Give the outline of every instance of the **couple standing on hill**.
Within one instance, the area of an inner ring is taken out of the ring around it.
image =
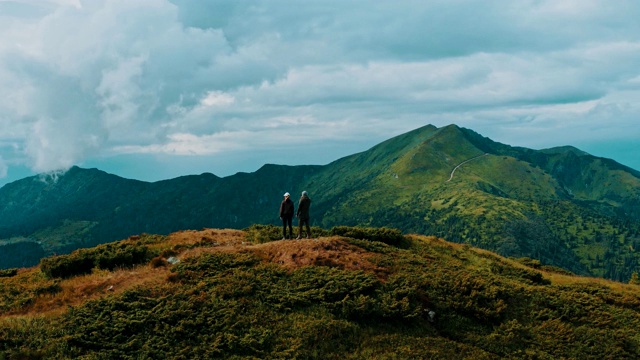
[[[301,239],[303,226],[304,224],[306,227],[306,238],[311,238],[311,233],[309,223],[309,210],[311,202],[306,191],[303,191],[298,205],[298,209],[295,214],[299,221],[299,230],[297,239]],[[289,238],[293,238],[292,223],[292,219],[294,215],[294,202],[290,199],[290,195],[287,191],[284,195],[284,199],[280,206],[280,218],[283,222],[283,240],[287,238],[287,225],[289,229]]]

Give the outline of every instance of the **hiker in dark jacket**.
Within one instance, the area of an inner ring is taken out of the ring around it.
[[[301,197],[299,201],[298,208],[296,215],[298,217],[299,227],[298,235],[297,239],[301,239],[303,226],[304,224],[306,227],[306,238],[311,238],[311,233],[309,223],[310,216],[309,215],[309,209],[311,204],[311,200],[308,196],[308,193],[304,190]]]
[[[283,221],[283,240],[287,238],[287,225],[289,229],[289,238],[293,238],[292,223],[292,219],[294,215],[294,203],[290,199],[290,195],[287,191],[284,195],[284,200],[281,202],[279,215],[281,220]]]

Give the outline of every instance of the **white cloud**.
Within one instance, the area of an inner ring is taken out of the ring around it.
[[[7,165],[23,162],[37,172],[65,168],[95,156],[119,154],[171,154],[204,156],[254,150],[256,163],[271,150],[282,147],[319,146],[328,141],[361,144],[362,148],[425,124],[460,124],[509,144],[539,147],[639,136],[636,124],[640,106],[640,4],[634,1],[527,1],[517,2],[465,0],[446,1],[350,2],[319,1],[302,7],[291,1],[206,2],[189,0],[63,0],[35,1],[0,1],[0,83],[0,141],[16,145],[0,149]],[[345,155],[337,145],[330,150],[336,157]]]
[[[226,93],[219,91],[210,91],[206,93],[205,97],[201,99],[200,104],[206,107],[216,107],[228,105],[232,104],[236,101],[234,97]]]
[[[102,111],[102,116],[107,127],[116,127],[129,122],[138,116],[139,105],[138,100],[142,98],[142,90],[139,85],[140,78],[142,75],[145,58],[141,56],[138,56],[133,58],[120,61],[113,69],[104,69],[99,84],[95,90],[99,98],[99,105]]]
[[[215,154],[220,152],[244,149],[247,147],[247,142],[238,141],[239,138],[251,137],[253,133],[245,132],[220,132],[212,135],[197,135],[186,133],[175,133],[168,136],[168,142],[161,144],[154,144],[143,146],[134,145],[120,146],[113,149],[117,153],[128,154],[132,153],[153,154],[192,155],[198,155],[198,156]]]

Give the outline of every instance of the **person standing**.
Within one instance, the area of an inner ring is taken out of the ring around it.
[[[311,233],[309,223],[310,216],[309,213],[309,209],[311,204],[311,200],[308,196],[307,191],[302,191],[301,197],[299,201],[298,208],[296,215],[298,218],[298,222],[299,228],[298,235],[297,239],[301,239],[303,226],[306,226],[305,231],[306,229],[306,238],[311,238]]]
[[[287,191],[284,195],[284,199],[281,203],[279,216],[283,223],[283,240],[287,238],[287,225],[289,229],[289,238],[293,238],[292,223],[292,219],[294,215],[294,204],[292,200],[290,200],[290,195]]]

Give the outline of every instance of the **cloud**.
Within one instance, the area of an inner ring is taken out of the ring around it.
[[[220,31],[185,28],[176,20],[177,12],[174,6],[163,1],[130,2],[126,1],[93,1],[83,3],[79,6],[59,6],[38,21],[17,22],[2,35],[19,40],[14,45],[4,44],[0,47],[0,77],[7,86],[0,90],[0,115],[9,126],[0,133],[1,137],[16,136],[24,138],[24,153],[35,171],[49,171],[67,167],[113,143],[153,142],[163,138],[162,125],[172,120],[165,109],[173,103],[195,104],[206,89],[217,86],[216,71],[226,72],[215,67],[216,57],[228,55],[229,48]],[[212,78],[205,83],[198,77],[206,72]]]
[[[503,1],[447,0],[382,2],[329,0],[304,4],[286,0],[229,2],[189,0],[83,0],[13,1],[0,1],[0,83],[0,142],[0,153],[8,167],[22,163],[37,172],[54,171],[97,157],[154,154],[185,156],[228,156],[235,152],[255,153],[256,168],[273,153],[285,148],[316,148],[331,141],[334,158],[348,154],[356,143],[363,150],[386,138],[431,123],[438,126],[457,123],[509,144],[538,147],[639,137],[636,124],[640,97],[640,5],[635,1],[581,1],[523,0],[507,4]]]
[[[7,176],[8,169],[8,165],[7,165],[2,157],[0,157],[0,178],[3,178]]]
[[[232,96],[223,92],[217,91],[210,91],[206,93],[204,98],[200,100],[200,105],[206,107],[213,107],[229,105],[235,103],[235,98]]]

